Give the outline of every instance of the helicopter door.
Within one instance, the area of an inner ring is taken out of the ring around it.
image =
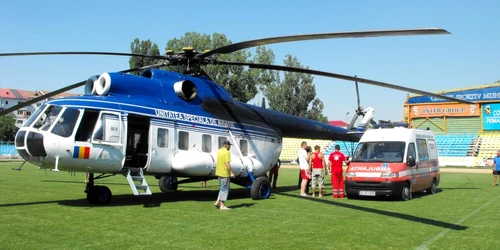
[[[124,136],[122,133],[124,125],[120,113],[102,111],[100,113],[95,126],[91,141],[92,145],[93,145],[91,150],[99,151],[97,160],[101,163],[107,161],[108,171],[115,171],[121,169],[123,161],[125,157],[123,153],[123,145],[122,140]]]
[[[172,132],[170,129],[156,126],[152,125],[150,131],[150,141],[149,154],[150,156],[148,160],[147,169],[148,172],[161,173],[168,173],[171,171],[173,155],[173,141]]]

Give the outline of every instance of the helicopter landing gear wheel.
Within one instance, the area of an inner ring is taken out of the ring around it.
[[[159,187],[162,192],[175,191],[177,191],[178,187],[178,182],[177,177],[167,176],[162,176],[159,180]]]
[[[98,185],[91,187],[89,191],[87,193],[87,199],[90,204],[100,205],[105,204],[109,204],[112,198],[112,194],[109,188],[105,186],[101,186]]]
[[[260,176],[262,177],[259,177],[252,183],[251,188],[251,197],[253,200],[264,199],[269,198],[271,191],[271,185],[269,179],[265,177]]]

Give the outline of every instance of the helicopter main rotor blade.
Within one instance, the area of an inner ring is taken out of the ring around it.
[[[11,56],[29,56],[50,55],[102,55],[123,56],[130,56],[141,57],[157,59],[164,59],[167,57],[160,55],[151,55],[141,54],[129,53],[107,52],[24,52],[20,53],[0,53],[0,57]]]
[[[339,74],[328,72],[299,68],[285,66],[275,65],[261,64],[249,63],[235,62],[221,61],[217,61],[216,64],[228,65],[232,65],[247,66],[253,68],[284,71],[309,74],[327,77],[341,79],[349,81],[358,82],[393,89],[399,90],[422,95],[434,97],[451,101],[469,104],[474,104],[476,103],[464,100],[450,97],[430,92],[420,90],[392,84],[382,82],[373,80]]]
[[[58,89],[47,94],[34,98],[22,103],[1,111],[0,112],[0,116],[7,114],[11,112],[44,100],[51,97],[67,91],[85,85],[85,84],[87,80],[85,80],[80,82]],[[129,69],[121,71],[118,72],[122,73],[127,73],[146,69],[164,66],[168,63],[158,63],[160,64],[151,65],[138,68]]]
[[[354,31],[346,32],[321,33],[313,34],[294,35],[286,36],[274,37],[245,41],[228,45],[200,54],[199,57],[202,58],[217,54],[225,54],[252,47],[270,44],[299,41],[322,39],[345,38],[362,38],[371,37],[394,36],[421,35],[427,35],[450,34],[448,31],[440,28],[420,28],[416,29],[405,29],[383,30]]]

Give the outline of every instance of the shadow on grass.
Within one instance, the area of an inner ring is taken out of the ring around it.
[[[187,201],[197,201],[202,202],[211,201],[216,202],[219,190],[208,190],[186,191],[179,190],[175,192],[159,193],[154,193],[151,195],[139,196],[135,196],[132,194],[127,194],[113,195],[111,203],[106,205],[93,205],[89,204],[86,198],[86,194],[82,192],[82,199],[66,200],[36,201],[5,204],[0,204],[0,207],[9,207],[33,205],[48,204],[56,203],[65,206],[85,207],[118,206],[129,206],[142,205],[146,208],[159,207],[163,203],[167,203]],[[230,191],[229,197],[229,201],[234,200],[250,198],[249,190],[244,188],[235,188]],[[254,205],[251,203],[238,204],[229,207],[248,207]]]
[[[355,205],[326,199],[321,199],[309,197],[303,197],[298,194],[294,194],[286,193],[288,191],[281,191],[284,190],[297,190],[297,186],[292,186],[288,187],[282,187],[280,191],[275,192],[281,195],[296,198],[303,199],[335,206],[366,212],[381,215],[397,218],[414,222],[417,222],[430,225],[449,229],[454,230],[464,230],[468,228],[468,227],[440,221],[406,214],[394,212],[387,211]],[[416,193],[412,195],[415,198],[419,198],[426,195],[425,193]]]
[[[153,193],[152,195],[144,196],[135,196],[130,194],[118,195],[114,195],[110,204],[104,206],[125,206],[144,205],[144,207],[158,207],[163,203],[167,203],[189,201],[196,201],[203,202],[216,200],[218,195],[219,190],[207,190],[185,191],[179,190],[179,191],[163,193]],[[66,206],[91,207],[97,207],[94,205],[89,204],[86,198],[84,199],[70,200],[58,201],[58,204]],[[250,197],[249,192],[247,189],[240,188],[231,190],[229,196],[229,200],[246,199]]]
[[[73,181],[55,180],[42,180],[42,182],[46,182],[61,183],[81,184],[84,188],[86,184],[84,181]],[[105,185],[103,184],[110,185],[124,185],[128,186],[130,184],[126,183],[120,183],[104,182],[100,182],[99,185]]]

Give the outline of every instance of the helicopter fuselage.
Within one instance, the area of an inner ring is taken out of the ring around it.
[[[16,148],[24,159],[43,167],[79,172],[104,173],[119,173],[128,168],[142,168],[145,174],[158,175],[170,175],[182,177],[214,177],[217,152],[224,141],[228,140],[234,145],[230,150],[232,156],[231,167],[237,178],[247,178],[250,172],[255,176],[263,176],[277,161],[282,149],[282,137],[315,138],[357,141],[360,135],[347,135],[347,130],[322,123],[235,101],[224,89],[217,84],[202,77],[193,77],[161,70],[148,70],[142,76],[114,73],[104,73],[98,80],[96,76],[87,83],[86,96],[57,99],[46,102],[38,109],[19,131],[16,137]]]

